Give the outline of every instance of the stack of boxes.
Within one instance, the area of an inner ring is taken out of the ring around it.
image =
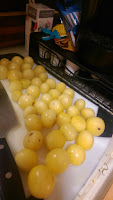
[[[29,46],[30,34],[33,32],[41,32],[42,28],[46,28],[50,30],[52,29],[54,14],[54,9],[52,9],[42,4],[37,3],[36,4],[34,0],[29,0],[29,4],[26,5],[26,14],[25,31],[25,48],[28,52],[29,50]]]

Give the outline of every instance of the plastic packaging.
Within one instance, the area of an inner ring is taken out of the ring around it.
[[[57,6],[59,9],[61,16],[62,19],[66,30],[68,32],[73,31],[74,34],[78,33],[77,32],[77,27],[80,21],[81,10],[82,0],[78,1],[79,0],[75,0],[74,2],[71,0],[66,0],[65,3],[64,1],[62,5],[59,1],[57,4]]]

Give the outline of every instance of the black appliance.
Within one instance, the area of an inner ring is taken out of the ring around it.
[[[82,13],[78,39],[79,51],[79,58],[82,64],[90,66],[90,68],[96,70],[96,71],[105,73],[109,74],[113,73],[113,28],[112,24],[113,16],[112,8],[113,4],[111,0],[108,1],[104,0],[94,0],[96,1],[90,0],[87,0],[83,1],[83,9]]]

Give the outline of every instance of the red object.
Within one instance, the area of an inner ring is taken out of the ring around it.
[[[50,23],[47,19],[47,27],[50,27]]]
[[[38,26],[38,22],[36,22],[34,26],[34,31],[36,31]]]

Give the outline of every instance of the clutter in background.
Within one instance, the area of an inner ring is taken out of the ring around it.
[[[47,41],[51,39],[57,38],[55,39],[61,39],[61,38],[57,30],[56,29],[52,31],[45,28],[43,28],[42,31],[43,32],[47,34],[47,36],[42,37],[42,40]]]
[[[82,0],[78,0],[80,1],[76,0],[75,1],[69,0],[65,0],[63,3],[63,4],[59,1],[57,4],[57,5],[59,9],[60,14],[66,30],[68,32],[72,31],[75,36],[77,33],[77,29],[80,21]]]
[[[53,27],[52,31],[57,30],[57,31],[61,37],[60,39],[56,38],[54,38],[55,43],[61,47],[61,48],[71,51],[75,51],[74,45],[72,39],[69,32],[68,34],[66,31],[63,23],[62,23],[60,24],[59,24],[54,27]]]
[[[30,34],[33,32],[41,32],[42,28],[45,28],[51,30],[53,25],[54,11],[55,10],[48,7],[45,5],[37,3],[35,3],[35,0],[29,0],[29,4],[26,5],[26,14],[25,31],[25,48],[28,52],[29,48],[29,44]]]
[[[57,30],[60,36],[62,37],[67,35],[65,28],[63,23],[59,24],[57,24],[57,25],[53,27],[52,31]]]
[[[76,41],[78,32],[78,28],[80,21],[82,6],[82,0],[74,0],[76,1],[70,0],[67,0],[63,1],[63,3],[59,1],[58,0],[57,7],[58,5],[60,15],[67,33],[67,35],[69,39],[69,41],[70,41],[68,50],[75,51]]]
[[[40,32],[42,31],[47,34],[45,37],[42,37],[42,40],[47,40],[54,39],[54,42],[59,46],[64,49],[75,52],[76,47],[76,43],[78,27],[80,21],[81,9],[81,4],[82,0],[78,1],[78,0],[73,1],[71,0],[66,0],[62,3],[59,1],[57,4],[59,11],[59,12],[61,19],[61,23],[57,24],[53,27],[54,12],[55,10],[48,7],[42,4],[36,3],[35,4],[35,0],[29,0],[29,4],[26,5],[26,10],[27,16],[26,14],[25,34],[25,46],[26,50],[29,50],[29,45],[30,33],[33,32]]]
[[[75,51],[75,46],[74,46],[72,38],[70,33],[66,33],[66,31],[63,23],[59,24],[57,24],[57,25],[53,27],[52,31],[45,28],[42,29],[42,32],[46,33],[47,35],[42,37],[42,40],[47,41],[51,39],[54,39],[54,42],[62,48],[70,51]],[[74,39],[75,41],[75,38]]]
[[[52,32],[49,37],[48,35],[45,39],[45,40],[54,39],[55,43],[61,47],[62,48],[71,51],[75,51],[76,47],[77,31],[80,20],[82,0],[78,1],[79,0],[75,0],[74,2],[71,0],[67,0],[61,3],[60,0],[57,4],[61,18],[62,21],[61,24],[57,24],[57,25],[53,27]],[[58,38],[54,33],[55,29],[61,38]],[[43,37],[42,39],[44,39]]]

